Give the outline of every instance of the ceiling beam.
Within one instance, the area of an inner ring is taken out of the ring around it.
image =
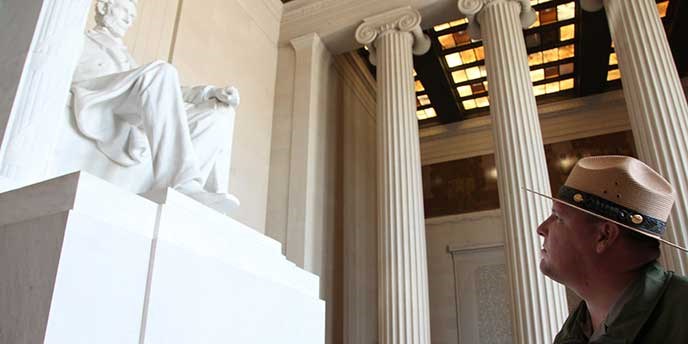
[[[446,76],[445,68],[442,64],[442,59],[441,48],[438,40],[433,38],[431,48],[426,54],[413,57],[414,66],[418,78],[422,83],[433,107],[438,115],[438,120],[442,123],[447,123],[462,120],[463,116],[457,104],[452,85]]]
[[[289,44],[290,40],[303,35],[314,32],[319,35],[332,54],[338,54],[351,51],[361,47],[355,40],[355,31],[365,18],[402,7],[409,6],[419,11],[422,17],[421,28],[426,29],[438,24],[465,17],[458,11],[457,0],[385,0],[381,1],[361,0],[301,0],[287,2],[283,8],[279,44]]]
[[[577,96],[585,96],[603,92],[606,88],[609,57],[612,42],[605,11],[589,12],[581,10],[579,6],[578,14],[580,19],[578,26],[577,34],[579,42],[576,53],[576,64],[577,74],[579,75],[577,89]]]

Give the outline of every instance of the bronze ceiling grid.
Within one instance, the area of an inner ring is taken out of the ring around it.
[[[619,79],[607,80],[610,72],[618,71],[618,64],[609,62],[613,51],[605,11],[590,13],[582,11],[578,0],[538,0],[544,2],[533,5],[533,9],[538,12],[538,22],[524,32],[534,90],[538,104],[604,92],[622,87]],[[423,89],[416,89],[417,116],[422,127],[448,123],[489,114],[489,85],[487,81],[482,41],[473,41],[466,38],[468,24],[465,18],[424,30],[430,36],[432,44],[430,52],[422,56],[414,56],[414,80],[423,85]],[[680,75],[685,77],[688,67],[688,45],[682,43],[688,33],[688,24],[680,22],[688,22],[688,5],[676,0],[656,0],[660,12],[665,10],[666,14],[662,19]],[[466,63],[450,65],[445,57],[457,53],[460,58],[462,52],[467,58]],[[448,47],[442,46],[443,37],[450,34],[456,45]],[[375,76],[375,67],[369,64],[367,51],[360,49],[359,54],[364,57],[370,71]],[[545,51],[552,55],[553,49],[557,49],[557,58],[544,60]],[[559,7],[563,5],[574,6],[573,14],[561,19],[560,15],[570,12],[571,7]],[[462,71],[468,73],[469,68],[475,78],[463,78]],[[543,54],[542,62],[535,54]],[[476,101],[475,107],[471,108],[473,104],[465,102]],[[452,73],[459,73],[456,81]]]

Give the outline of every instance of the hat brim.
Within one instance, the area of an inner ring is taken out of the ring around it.
[[[591,215],[599,218],[616,224],[624,228],[629,229],[635,232],[640,234],[657,240],[670,246],[688,253],[688,249],[666,240],[658,236],[642,231],[619,222],[600,215],[565,201],[542,193],[523,187],[524,190],[534,194],[540,196],[576,209]]]

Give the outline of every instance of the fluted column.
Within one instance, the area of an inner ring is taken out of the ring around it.
[[[514,336],[516,343],[551,343],[567,315],[565,292],[563,287],[547,278],[539,271],[541,242],[535,227],[550,214],[550,203],[539,197],[526,194],[522,188],[527,187],[549,194],[550,187],[537,109],[528,67],[526,47],[522,31],[533,23],[535,15],[527,0],[459,0],[459,10],[469,18],[469,31],[474,38],[482,37],[484,42],[491,114],[493,121],[493,132],[499,181],[500,204],[504,218],[505,234],[511,289]]]
[[[367,46],[371,54],[372,62],[377,64],[377,75],[378,91],[377,97],[378,193],[378,257],[379,343],[430,343],[427,265],[418,127],[416,116],[412,53],[422,54],[428,51],[430,44],[429,38],[423,34],[419,26],[421,18],[417,11],[407,7],[365,19],[356,32],[356,39]]]
[[[627,104],[629,116],[639,158],[655,169],[668,179],[677,191],[675,203],[666,236],[669,240],[685,247],[688,243],[688,164],[688,106],[686,100],[663,26],[654,0],[600,0],[592,1],[582,1],[583,9],[594,11],[605,8],[611,33],[618,58],[624,94]],[[667,248],[662,253],[664,262],[667,267],[684,275],[688,273],[688,255],[678,250]]]

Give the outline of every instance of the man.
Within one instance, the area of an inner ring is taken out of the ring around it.
[[[574,168],[553,203],[552,214],[536,230],[544,238],[540,269],[547,276],[569,287],[584,300],[569,317],[554,342],[556,343],[688,343],[688,328],[685,324],[685,313],[688,308],[688,279],[663,270],[656,261],[660,254],[659,241],[682,250],[687,250],[662,238],[673,203],[673,188],[664,178],[640,161],[625,156],[599,156],[580,159]],[[529,190],[543,197],[548,196]]]
[[[131,166],[152,159],[154,179],[153,192],[171,187],[223,213],[239,206],[238,200],[227,193],[231,147],[231,142],[226,142],[233,132],[234,108],[239,104],[239,93],[234,87],[220,88],[209,86],[181,88],[175,67],[158,60],[142,66],[137,65],[122,40],[136,17],[136,0],[96,0],[96,27],[87,33],[83,53],[73,78],[74,110],[78,128],[83,135],[95,141],[99,149],[114,162],[124,166]]]

